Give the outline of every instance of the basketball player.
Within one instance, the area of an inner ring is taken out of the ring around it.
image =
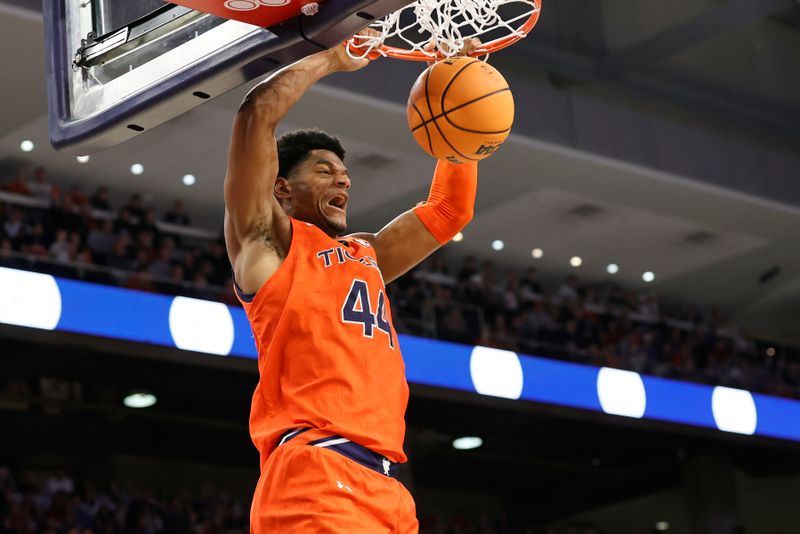
[[[261,459],[261,472],[251,510],[251,533],[328,533],[345,534],[416,533],[418,529],[414,503],[408,491],[395,479],[397,464],[407,460],[402,448],[408,387],[384,285],[408,271],[460,231],[471,220],[477,181],[477,165],[438,162],[427,202],[397,217],[376,234],[362,233],[346,235],[348,195],[352,180],[344,163],[345,152],[337,139],[317,130],[301,130],[275,139],[276,124],[313,84],[330,73],[360,70],[370,62],[366,59],[351,59],[342,46],[304,58],[249,91],[235,117],[224,189],[226,245],[237,285],[236,290],[251,323],[257,345],[260,379],[251,403],[250,432]]]

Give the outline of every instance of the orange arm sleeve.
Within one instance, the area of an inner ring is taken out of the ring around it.
[[[426,202],[419,205],[413,210],[424,225],[440,244],[445,244],[472,220],[477,187],[477,162],[472,162],[461,164],[453,164],[440,159],[437,164],[428,198]]]

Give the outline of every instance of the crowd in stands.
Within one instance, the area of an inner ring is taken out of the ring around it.
[[[49,472],[9,469],[0,465],[0,534],[245,534],[249,532],[249,497],[237,498],[207,482],[194,489],[152,489],[132,481],[109,483],[94,483],[87,480],[76,480],[64,471]],[[420,534],[599,534],[593,527],[541,528],[512,528],[503,512],[469,514],[465,510],[452,513],[420,513]]]
[[[601,366],[626,369],[648,374],[760,391],[781,396],[800,397],[800,352],[790,347],[767,346],[749,339],[728,323],[718,310],[674,304],[666,304],[647,292],[627,290],[618,285],[582,283],[577,276],[570,275],[549,291],[534,268],[527,269],[521,276],[513,269],[500,270],[493,262],[466,257],[458,270],[451,270],[441,257],[434,257],[418,269],[389,287],[390,299],[394,307],[396,328],[418,335],[429,336],[460,343],[475,344]]]
[[[666,304],[653,295],[616,286],[584,283],[574,275],[549,289],[532,267],[523,273],[468,257],[454,270],[440,253],[389,287],[397,331],[463,343],[476,344],[646,373],[744,388],[785,396],[800,397],[800,355],[795,348],[765,346],[744,337],[713,309]],[[45,170],[39,168],[30,181],[21,176],[1,187],[7,191],[40,199],[42,208],[0,202],[0,264],[137,289],[236,302],[223,239],[191,240],[177,230],[192,223],[179,199],[161,216],[136,193],[121,208],[110,205],[108,188],[100,187],[89,196],[76,185],[64,191],[50,183]]]
[[[154,208],[145,205],[141,194],[133,194],[123,206],[111,206],[108,187],[100,186],[90,196],[77,185],[64,191],[49,182],[45,169],[38,168],[29,182],[21,174],[13,181],[2,186],[3,191],[33,197],[41,202],[34,207],[0,202],[0,252],[5,266],[32,269],[60,276],[73,277],[145,291],[170,293],[233,302],[231,273],[222,237],[211,240],[188,237],[180,230],[192,224],[181,200],[175,200],[169,210],[160,216]]]
[[[15,477],[9,469],[0,466],[0,534],[246,534],[249,530],[249,504],[218,490],[210,483],[192,491],[156,491],[142,487],[132,482],[99,486],[87,481],[77,483],[64,472],[43,475],[39,473],[24,472]]]

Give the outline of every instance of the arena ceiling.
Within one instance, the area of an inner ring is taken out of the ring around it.
[[[690,301],[720,305],[751,330],[774,338],[800,340],[800,237],[800,187],[793,178],[800,176],[800,6],[795,0],[684,0],[666,3],[654,0],[561,0],[544,6],[554,14],[543,17],[533,37],[493,60],[510,78],[541,87],[537,95],[517,94],[532,111],[517,118],[520,127],[498,156],[482,164],[477,216],[453,251],[496,260],[500,265],[539,266],[547,276],[562,276],[572,271],[567,260],[577,254],[584,260],[576,274],[588,279],[609,280],[604,267],[613,261],[622,267],[617,277],[628,286],[645,287],[640,274],[647,269],[656,273],[654,292]],[[43,163],[57,181],[82,184],[86,189],[109,184],[120,202],[130,191],[144,191],[162,210],[174,197],[184,198],[203,227],[218,228],[222,211],[221,192],[230,122],[245,88],[219,98],[124,145],[93,156],[86,166],[48,146],[40,4],[34,0],[1,0],[0,31],[6,49],[18,51],[0,58],[3,73],[0,133],[0,171]],[[285,127],[317,125],[341,136],[350,153],[347,160],[354,182],[350,212],[353,229],[376,230],[396,214],[424,199],[433,164],[414,144],[407,132],[403,101],[419,67],[385,61],[352,75],[337,75],[314,89],[287,118]],[[581,131],[570,133],[578,99],[558,113],[531,101],[543,91],[590,97],[604,106],[657,119],[666,115],[693,131],[707,132],[766,150],[764,159],[712,162],[704,168],[664,169],[634,155],[635,139],[625,148],[581,143]],[[740,181],[727,187],[708,177],[726,174],[726,165],[741,172]],[[27,137],[36,143],[36,151],[23,155],[18,143]],[[134,177],[127,171],[134,161],[145,165],[145,174]],[[189,189],[180,182],[185,173],[196,174],[198,182]],[[544,258],[534,261],[529,254],[534,246],[544,249]],[[763,283],[759,278],[777,265],[780,273]],[[501,253],[489,248],[495,238],[506,242]],[[774,167],[784,172],[773,175],[766,171]]]

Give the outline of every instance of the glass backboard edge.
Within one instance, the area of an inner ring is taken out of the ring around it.
[[[57,149],[77,155],[95,153],[130,139],[196,107],[207,100],[317,51],[342,41],[370,22],[364,12],[378,18],[408,4],[411,0],[329,0],[325,16],[308,18],[305,24],[302,17],[273,28],[276,33],[265,30],[181,72],[179,77],[169,79],[129,98],[99,115],[79,120],[70,119],[69,89],[66,85],[68,69],[72,69],[69,52],[65,50],[66,15],[63,1],[44,0],[43,5],[45,28],[50,134],[51,143]]]

